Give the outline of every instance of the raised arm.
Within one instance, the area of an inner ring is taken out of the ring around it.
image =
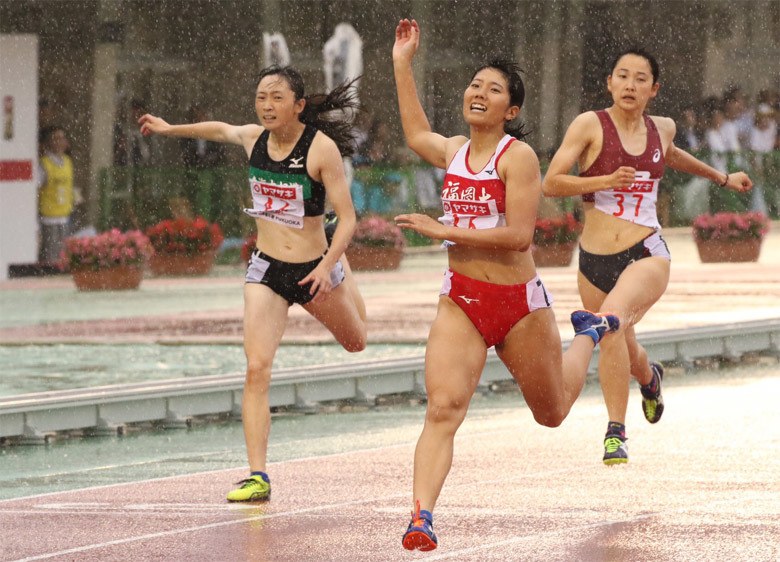
[[[627,187],[633,183],[635,178],[635,169],[624,165],[611,174],[602,176],[581,177],[568,174],[575,164],[584,160],[584,156],[593,143],[593,133],[594,127],[598,127],[598,118],[592,111],[580,115],[572,122],[567,131],[563,141],[553,158],[546,174],[542,188],[545,196],[562,197],[579,195],[607,189]]]
[[[432,165],[441,168],[446,168],[446,149],[447,139],[439,134],[433,133],[418,97],[411,65],[411,61],[419,46],[420,32],[417,21],[405,19],[400,21],[396,29],[393,56],[394,69],[401,120],[403,129],[408,146],[421,157]]]
[[[146,113],[137,121],[141,126],[141,133],[145,135],[156,134],[175,137],[196,138],[217,142],[235,144],[243,146],[249,156],[255,142],[263,129],[258,125],[252,124],[237,126],[222,122],[213,121],[190,124],[171,125],[161,118]]]

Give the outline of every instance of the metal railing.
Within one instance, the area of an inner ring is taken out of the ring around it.
[[[10,438],[11,443],[30,444],[43,443],[59,431],[84,430],[97,434],[115,434],[122,431],[126,424],[153,422],[165,428],[185,428],[193,417],[224,414],[239,417],[244,380],[244,375],[217,375],[10,396],[0,398],[0,438]],[[269,403],[271,407],[289,407],[312,412],[320,402],[351,401],[372,404],[377,396],[406,393],[424,396],[424,354],[418,357],[378,360],[337,365],[283,369],[274,372],[270,382]],[[767,353],[780,356],[780,318],[765,320],[643,333],[637,338],[654,360],[677,363],[691,369],[697,359],[712,358],[738,361],[745,353]],[[485,388],[501,381],[511,381],[512,377],[495,354],[491,351],[479,382]],[[598,364],[598,349],[590,362],[590,372],[595,374]],[[564,341],[565,349],[571,341]]]

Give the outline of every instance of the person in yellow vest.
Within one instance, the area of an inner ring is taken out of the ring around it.
[[[69,147],[65,130],[57,126],[49,126],[40,131],[40,141],[44,151],[40,159],[39,191],[38,204],[40,227],[40,240],[39,261],[43,263],[51,263],[59,260],[65,237],[69,234],[70,218],[74,204],[73,165],[71,159],[66,153]]]

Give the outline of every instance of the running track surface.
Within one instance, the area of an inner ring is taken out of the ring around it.
[[[780,554],[780,411],[776,406],[780,390],[780,369],[775,365],[758,378],[753,375],[695,383],[669,380],[665,392],[667,409],[660,423],[651,427],[640,418],[637,389],[633,387],[629,412],[630,464],[607,468],[600,463],[605,417],[601,396],[593,392],[581,397],[560,429],[538,427],[525,407],[465,422],[456,441],[454,465],[434,513],[441,547],[430,553],[404,551],[400,539],[409,519],[413,443],[272,464],[273,498],[266,504],[226,504],[223,496],[232,483],[245,476],[242,470],[220,471],[0,501],[0,560],[242,560],[387,560],[672,561],[778,561]]]

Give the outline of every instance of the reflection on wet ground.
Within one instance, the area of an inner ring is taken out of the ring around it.
[[[0,378],[0,396],[128,383],[144,382],[186,377],[244,373],[246,362],[242,345],[75,345],[55,344],[50,345],[0,346],[0,363],[5,373],[14,375]],[[297,367],[350,363],[360,361],[423,355],[425,346],[419,344],[399,345],[375,344],[358,354],[346,352],[340,345],[303,345],[281,346],[275,357],[274,370]]]

